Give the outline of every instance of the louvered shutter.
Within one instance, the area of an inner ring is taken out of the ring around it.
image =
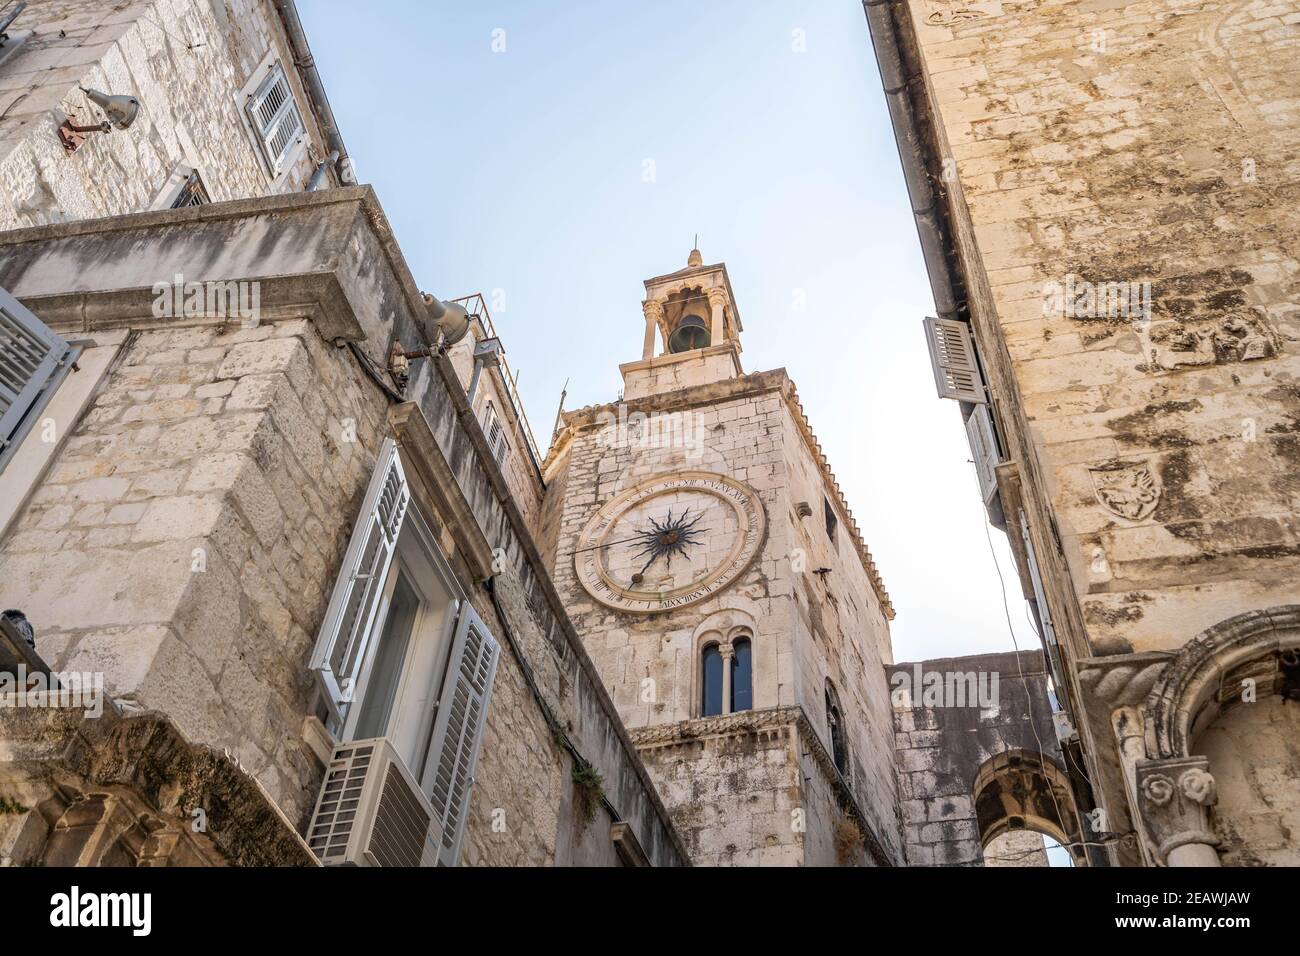
[[[70,346],[6,291],[0,288],[0,461],[6,451],[18,438],[27,415],[62,369],[70,351]]]
[[[493,405],[489,402],[487,420],[486,437],[491,451],[495,460],[500,464],[504,461],[508,449],[504,429]]]
[[[978,365],[974,343],[967,324],[961,321],[926,317],[924,323],[937,389],[940,397],[980,404],[987,403],[986,389]]]
[[[370,638],[376,611],[410,499],[409,491],[395,442],[389,438],[383,444],[310,661],[310,667],[316,671],[332,714],[341,719],[352,696]]]
[[[476,762],[483,734],[500,647],[467,601],[462,603],[462,611],[441,694],[422,786],[442,827],[442,844],[438,865],[454,866],[459,856],[468,814]]]
[[[984,501],[987,505],[997,493],[998,489],[995,469],[1000,459],[998,448],[990,414],[987,405],[977,405],[967,419],[966,429],[978,477],[981,493]]]
[[[254,126],[262,142],[266,158],[273,171],[278,174],[288,152],[304,129],[303,124],[283,69],[277,63],[266,80],[250,100],[247,107]]]

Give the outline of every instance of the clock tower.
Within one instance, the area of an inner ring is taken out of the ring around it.
[[[784,369],[746,374],[741,365],[741,321],[725,264],[708,264],[692,249],[685,268],[646,281],[641,358],[620,366],[625,384],[621,401],[565,413],[546,460],[545,549],[552,561],[556,586],[696,863],[744,865],[878,865],[902,862],[891,704],[883,665],[892,663],[888,623],[893,614],[889,598]]]

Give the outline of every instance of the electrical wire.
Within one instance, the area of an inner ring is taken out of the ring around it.
[[[987,521],[984,521],[984,530],[990,553],[999,581],[1006,622],[1013,647],[1016,653],[1017,666],[1022,683],[1026,681],[1023,669],[1023,663],[1014,630],[1005,581],[996,553]],[[1047,790],[1056,811],[1058,821],[1063,825],[1067,818],[1062,812],[1052,781],[1047,778],[1045,762],[1047,753],[1037,729],[1034,711],[1033,696],[1026,685],[1026,699],[1029,711],[1029,725],[1037,746],[1037,753],[1047,786]],[[1087,841],[1072,841],[1059,844],[1067,848],[1108,845],[1105,843],[1091,843]],[[1076,813],[1076,819],[1082,829],[1082,822]]]

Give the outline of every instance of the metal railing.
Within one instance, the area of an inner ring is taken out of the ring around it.
[[[503,353],[500,362],[501,376],[505,384],[507,395],[518,422],[535,469],[540,479],[542,459],[520,397],[517,388],[516,376],[510,368]],[[450,300],[465,308],[470,316],[480,321],[488,337],[498,337],[484,299],[480,292]]]

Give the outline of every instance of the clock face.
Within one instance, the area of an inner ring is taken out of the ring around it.
[[[723,475],[706,472],[682,472],[655,477],[617,496],[602,507],[582,531],[574,556],[576,573],[584,588],[599,602],[619,610],[641,613],[668,611],[702,601],[728,587],[748,568],[761,546],[766,529],[765,512],[755,491]]]

